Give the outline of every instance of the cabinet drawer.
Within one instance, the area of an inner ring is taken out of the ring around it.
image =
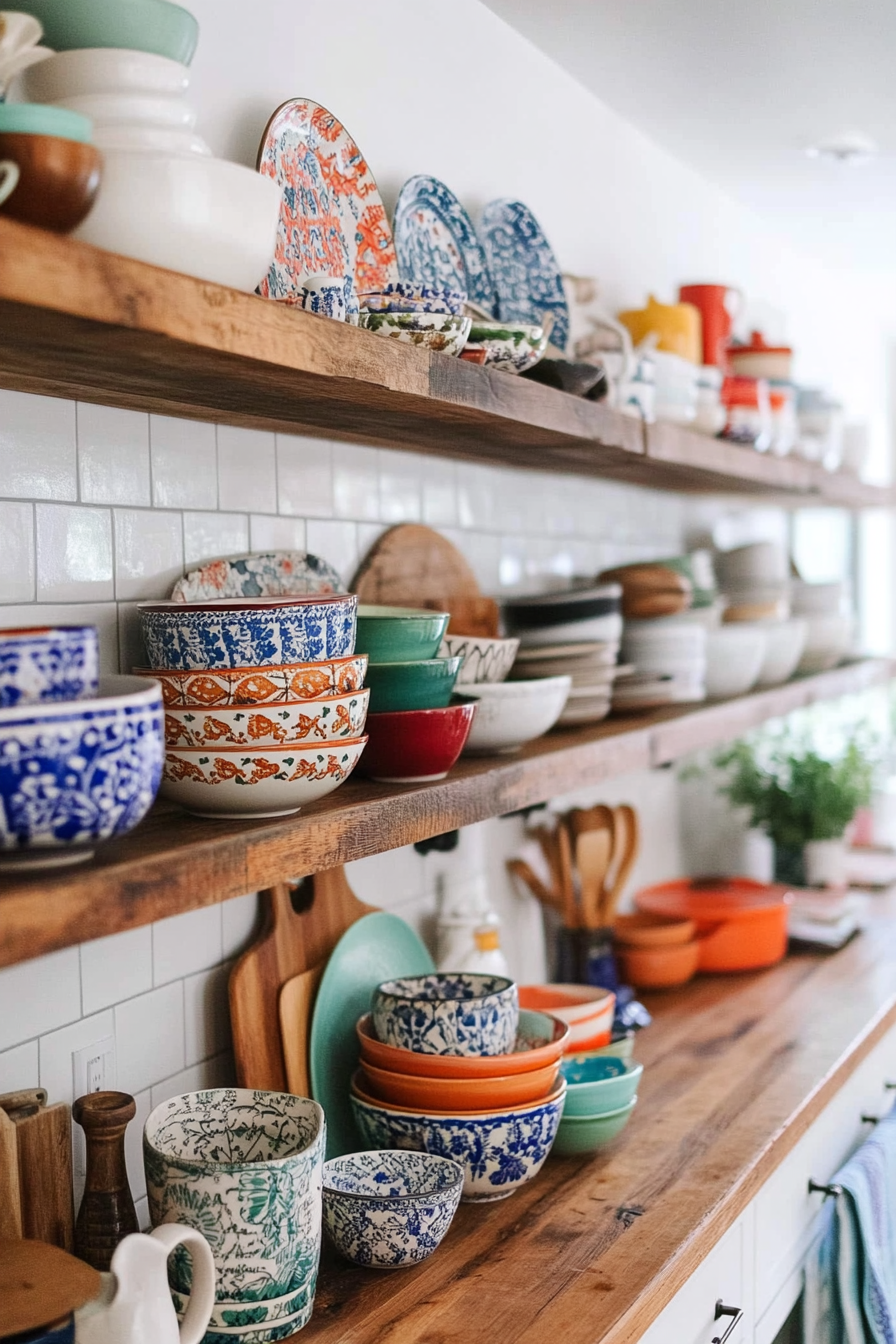
[[[752,1325],[746,1299],[749,1291],[746,1271],[751,1238],[745,1230],[745,1219],[740,1219],[729,1230],[641,1338],[640,1344],[710,1344],[712,1338],[722,1335],[730,1322],[726,1319],[715,1320],[715,1304],[720,1298],[726,1305],[746,1308],[746,1316],[730,1337],[729,1344],[752,1344]]]

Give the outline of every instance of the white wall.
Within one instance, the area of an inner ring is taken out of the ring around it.
[[[277,0],[195,0],[203,31],[193,84],[203,131],[216,150],[250,162],[268,115],[285,97],[305,93],[332,107],[360,140],[390,203],[407,175],[426,170],[443,177],[472,207],[503,193],[520,194],[539,214],[565,267],[601,276],[609,305],[641,301],[647,288],[669,297],[679,279],[729,279],[786,310],[803,377],[829,380],[847,394],[852,411],[884,423],[882,298],[784,253],[769,230],[639,136],[473,0],[382,0],[375,6],[356,0],[314,7]],[[720,508],[592,481],[452,464],[425,457],[191,423],[0,392],[0,618],[8,624],[45,619],[90,619],[100,626],[105,667],[129,667],[138,657],[135,602],[164,595],[184,568],[215,555],[262,547],[305,547],[324,555],[347,575],[383,526],[417,518],[441,528],[464,549],[486,591],[540,573],[594,572],[607,564],[677,550],[690,527],[713,527]],[[0,972],[0,1090],[42,1084],[57,1101],[72,1098],[71,1052],[109,1033],[117,1039],[118,1085],[137,1093],[141,1116],[166,1093],[230,1077],[225,1002],[226,967],[252,933],[257,903],[249,897]],[[350,879],[362,898],[400,911],[430,933],[438,875],[469,860],[469,841],[457,857],[398,852],[351,865]],[[555,805],[604,799],[637,803],[647,820],[637,883],[679,872],[675,780],[669,771],[624,780]],[[503,861],[522,837],[520,821],[486,822],[480,835],[513,969],[524,977],[544,973],[538,913],[503,880]],[[727,544],[782,527],[779,514],[751,517],[741,507],[722,521]],[[136,1159],[130,1172],[138,1195],[143,1183]]]

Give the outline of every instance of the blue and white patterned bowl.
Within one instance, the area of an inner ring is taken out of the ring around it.
[[[513,1049],[518,1028],[519,1004],[516,984],[504,977],[465,973],[438,973],[383,982],[373,993],[372,1016],[377,1039],[387,1044],[426,1054],[476,1056],[491,1056],[508,1053]]]
[[[372,1146],[412,1149],[451,1159],[464,1168],[463,1202],[490,1202],[505,1198],[537,1175],[550,1152],[561,1117],[566,1090],[565,1081],[550,1096],[528,1107],[503,1112],[430,1115],[395,1109],[351,1093],[351,1104],[355,1122],[364,1141]]]
[[[398,282],[388,285],[381,291],[362,293],[359,298],[362,309],[374,312],[408,313],[422,312],[462,314],[467,300],[467,293],[452,288],[428,286],[411,282]]]
[[[0,866],[6,870],[77,863],[91,856],[95,843],[129,831],[141,820],[154,800],[161,778],[164,742],[161,689],[158,683],[134,677],[116,676],[100,679],[98,698],[75,702],[0,708]]]
[[[96,628],[91,626],[21,628],[0,630],[0,707],[5,708],[18,705],[78,700],[96,695],[99,675],[99,648]]]
[[[250,600],[239,599],[191,604],[164,602],[143,604],[139,607],[145,645],[151,668],[163,670],[211,670],[315,662],[352,655],[355,646],[357,596],[347,594],[315,596]]]
[[[323,1226],[336,1248],[352,1263],[373,1268],[392,1268],[418,1264],[434,1252],[445,1235],[459,1205],[465,1172],[454,1160],[406,1150],[379,1150],[352,1154],[325,1162],[323,1177]]]

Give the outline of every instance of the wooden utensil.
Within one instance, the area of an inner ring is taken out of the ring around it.
[[[20,1238],[22,1234],[22,1226],[16,1126],[4,1110],[0,1108],[0,1238]]]
[[[584,928],[591,930],[597,930],[605,926],[604,910],[606,897],[605,882],[613,851],[613,833],[609,828],[604,827],[581,832],[577,835],[575,843],[575,858],[581,886],[581,899]]]
[[[281,988],[279,1002],[279,1018],[287,1085],[288,1091],[294,1095],[310,1097],[311,1091],[309,1064],[309,1039],[311,1020],[315,997],[326,963],[322,960],[318,965],[288,980]]]
[[[278,1091],[287,1091],[286,1069],[281,1038],[279,1006],[280,991],[287,981],[325,961],[344,931],[371,908],[359,901],[351,890],[341,866],[291,884],[282,884],[263,893],[265,920],[260,939],[239,958],[230,977],[229,996],[237,1079],[240,1086]]]
[[[576,897],[573,874],[572,848],[569,831],[563,818],[559,818],[557,828],[557,842],[560,870],[560,886],[563,902],[564,922],[569,929],[580,927],[579,912]]]
[[[73,1203],[71,1115],[68,1105],[60,1103],[40,1108],[15,1122],[19,1173],[22,1232],[24,1237],[47,1242],[68,1251],[73,1249],[74,1210]]]
[[[562,914],[564,910],[562,901],[557,899],[556,894],[542,883],[531,867],[525,860],[515,858],[507,861],[507,868],[509,872],[520,880],[541,903]]]
[[[498,607],[493,600],[482,596],[475,574],[458,548],[437,531],[419,524],[403,524],[386,531],[371,547],[354,576],[352,587],[362,603],[421,607],[451,612],[450,630],[454,633],[494,637],[498,630]]]
[[[630,805],[620,805],[613,809],[615,834],[611,874],[607,881],[608,887],[606,901],[605,916],[607,924],[612,926],[620,899],[639,855],[640,847],[640,824],[636,810]]]
[[[79,1260],[55,1247],[35,1240],[0,1240],[0,1332],[2,1336],[26,1334],[63,1320],[76,1310],[100,1296],[102,1282],[99,1273]]]

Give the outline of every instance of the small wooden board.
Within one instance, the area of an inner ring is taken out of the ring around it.
[[[498,632],[498,608],[493,599],[482,596],[475,574],[458,548],[434,529],[418,524],[402,524],[388,530],[373,545],[354,576],[352,587],[361,602],[380,605],[413,606],[451,612],[451,633],[495,637]]]
[[[71,1251],[73,1247],[74,1216],[73,1199],[71,1120],[69,1105],[58,1103],[38,1110],[15,1123],[16,1130],[22,1224],[23,1235]]]

